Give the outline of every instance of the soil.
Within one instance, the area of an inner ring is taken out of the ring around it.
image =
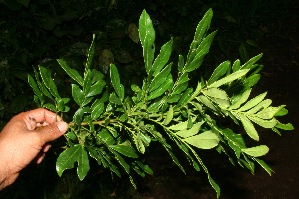
[[[299,108],[298,104],[299,100],[299,21],[299,3],[295,0],[281,17],[280,26],[282,34],[267,37],[260,42],[261,50],[264,54],[261,62],[264,64],[261,80],[256,91],[260,93],[268,90],[268,95],[273,101],[274,105],[285,104],[289,111],[288,115],[283,118],[285,122],[291,122],[294,126],[296,130],[289,132],[282,132],[282,137],[270,131],[260,132],[261,139],[260,142],[269,146],[270,152],[266,155],[264,159],[271,167],[275,172],[270,176],[262,169],[257,167],[254,176],[247,170],[238,167],[233,167],[226,158],[220,159],[218,154],[209,154],[210,161],[205,160],[212,176],[217,182],[221,188],[221,199],[294,199],[299,198],[299,136],[298,132],[299,124],[298,116]],[[208,183],[206,176],[189,170],[186,176],[175,167],[161,168],[161,166],[145,187],[145,191],[142,195],[142,199],[209,199],[216,198],[215,192]],[[152,160],[158,164],[162,162],[163,157],[160,159]]]

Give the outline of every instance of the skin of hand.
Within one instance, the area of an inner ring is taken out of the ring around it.
[[[17,178],[21,170],[29,164],[35,159],[38,164],[44,159],[46,153],[50,147],[50,142],[62,136],[68,130],[68,124],[62,121],[62,119],[54,113],[42,108],[31,110],[31,111],[21,113],[13,117],[6,125],[0,133],[0,190],[14,182]]]

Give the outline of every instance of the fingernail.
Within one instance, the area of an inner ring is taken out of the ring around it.
[[[57,122],[57,126],[60,131],[61,132],[65,133],[66,132],[68,128],[68,124],[65,122]]]

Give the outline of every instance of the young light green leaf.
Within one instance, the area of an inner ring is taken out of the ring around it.
[[[265,145],[261,145],[259,146],[248,148],[246,148],[242,149],[242,152],[246,153],[248,155],[255,157],[259,157],[264,155],[268,153],[269,152],[269,148]]]
[[[176,124],[169,127],[167,127],[171,130],[187,130],[188,122],[189,121],[184,121],[186,122],[180,122]]]
[[[240,108],[239,107],[238,111],[246,111],[252,108],[260,103],[265,97],[267,93],[268,92],[265,92],[261,94],[250,100],[244,105]]]
[[[278,112],[284,107],[286,106],[284,105],[277,107],[268,107],[263,109],[256,114],[255,115],[255,116],[260,118],[263,119],[269,119],[273,118],[276,114]]]
[[[246,75],[249,71],[249,69],[244,69],[246,70],[239,70],[219,80],[215,82],[208,86],[209,88],[214,87],[219,87],[225,84],[229,83]]]
[[[67,61],[61,60],[63,59],[59,59],[57,60],[60,65],[69,76],[78,83],[82,86],[83,86],[83,79],[81,75],[79,74],[77,70],[70,68],[66,62]]]
[[[294,130],[294,126],[290,123],[285,124],[278,122],[277,123],[275,127],[285,130]]]
[[[222,99],[228,101],[229,101],[229,98],[227,94],[224,90],[217,88],[212,88],[214,87],[210,88],[209,88],[202,90],[202,93],[207,96],[213,98]]]
[[[164,125],[167,125],[172,121],[173,117],[173,108],[171,104],[167,113],[166,117],[163,122]]]
[[[230,62],[228,61],[226,61],[222,63],[216,68],[208,81],[208,85],[213,83],[219,79],[221,77],[226,74],[230,67]]]
[[[151,21],[150,17],[144,9],[139,20],[139,36],[143,49],[143,54],[146,72],[149,74],[149,73],[151,70],[152,65],[154,58],[155,49],[154,45],[155,37],[155,31],[153,27],[152,21]]]
[[[84,101],[84,92],[80,89],[78,85],[74,84],[72,84],[72,95],[76,103],[80,106],[81,106]]]
[[[203,95],[201,95],[195,98],[195,99],[199,100],[198,101],[206,106],[216,112],[218,111],[214,104],[212,103],[210,99],[209,99],[205,96]]]
[[[259,136],[255,128],[251,122],[245,115],[241,114],[238,115],[238,116],[243,125],[246,132],[251,138],[257,141],[259,140]]]
[[[233,102],[233,103],[229,108],[230,110],[237,109],[244,103],[247,101],[250,95],[251,91],[251,89],[246,90],[243,94],[242,94],[238,100]]]
[[[171,40],[162,46],[159,54],[154,61],[153,66],[152,64],[152,68],[153,76],[155,77],[159,74],[162,69],[167,63],[170,57],[172,49],[173,39],[171,39]],[[166,77],[168,75],[167,73]]]
[[[188,129],[178,131],[176,134],[177,135],[183,138],[185,138],[193,136],[197,134],[201,128],[201,127],[204,122],[205,121],[200,121],[202,122],[199,122],[193,125],[192,128],[187,130]]]
[[[110,67],[110,72],[111,82],[117,94],[121,101],[124,99],[124,88],[122,84],[120,83],[120,79],[118,71],[115,65],[113,64],[111,64]]]
[[[252,121],[261,126],[265,128],[271,128],[275,127],[276,123],[277,125],[277,120],[274,118],[273,118],[269,120],[265,120],[258,117],[256,117],[252,115],[248,115],[248,118]]]
[[[118,145],[109,145],[109,149],[110,148],[128,157],[134,158],[138,158],[138,156],[132,147],[128,145],[124,145],[120,144]]]
[[[206,131],[202,133],[194,136],[183,139],[184,142],[186,142],[191,145],[201,149],[209,149],[213,148],[217,146],[219,142],[219,139],[217,135],[211,131]]]
[[[271,105],[272,101],[271,99],[266,99],[264,100],[254,107],[247,111],[245,112],[250,115],[252,114],[255,114],[256,113],[262,109],[269,107]]]
[[[60,97],[58,93],[57,88],[55,83],[51,77],[51,75],[50,70],[46,69],[45,67],[39,66],[40,73],[42,80],[44,84],[53,96],[57,98],[61,98]]]

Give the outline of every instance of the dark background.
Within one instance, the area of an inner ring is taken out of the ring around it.
[[[260,62],[265,66],[261,73],[262,77],[255,91],[259,93],[266,91],[275,105],[286,104],[289,114],[282,119],[294,125],[295,130],[291,132],[283,132],[281,136],[265,130],[260,132],[260,142],[269,146],[271,152],[263,158],[275,171],[271,177],[263,170],[257,167],[254,176],[247,170],[232,166],[227,159],[212,152],[207,153],[204,158],[212,176],[221,187],[221,198],[230,199],[244,198],[253,199],[294,199],[299,197],[299,137],[297,130],[299,126],[297,118],[299,95],[297,91],[299,84],[299,30],[299,4],[296,0],[238,1],[200,1],[178,0],[169,2],[151,1],[75,1],[5,1],[1,0],[0,5],[0,92],[0,115],[2,127],[16,113],[33,108],[32,99],[33,94],[27,83],[27,74],[33,71],[33,66],[42,63],[52,68],[57,74],[57,82],[62,84],[59,70],[52,61],[59,57],[70,59],[82,56],[79,51],[90,44],[92,32],[100,35],[98,54],[108,47],[115,55],[126,50],[132,59],[129,63],[120,58],[116,60],[117,64],[124,67],[123,74],[129,74],[138,79],[138,66],[140,66],[140,49],[132,44],[126,32],[126,28],[129,23],[137,24],[141,11],[145,8],[153,20],[157,34],[157,43],[163,43],[173,36],[177,43],[174,53],[185,53],[194,33],[195,26],[209,7],[213,7],[214,15],[211,30],[219,29],[202,74],[210,74],[214,66],[227,59],[232,60],[240,57],[245,62],[249,57],[263,52],[264,56]],[[145,199],[216,198],[216,194],[207,181],[206,176],[201,172],[197,173],[190,168],[186,176],[175,167],[167,156],[159,151],[154,151],[149,159],[155,174],[140,180],[137,191],[133,190],[127,181],[122,179],[111,179],[110,175],[104,171],[96,171],[81,184],[71,170],[59,179],[55,171],[55,161],[57,156],[54,149],[41,166],[29,165],[14,185],[0,192],[0,198],[141,198]],[[80,49],[73,50],[74,45],[79,43]]]

